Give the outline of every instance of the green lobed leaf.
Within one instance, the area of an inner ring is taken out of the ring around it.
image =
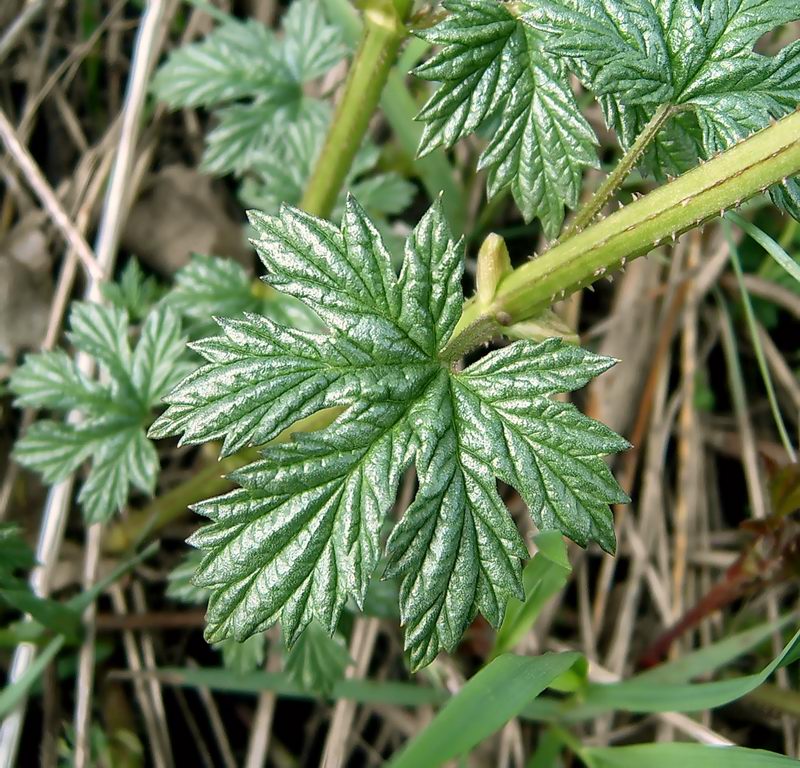
[[[294,645],[288,651],[285,661],[285,669],[289,676],[306,690],[327,696],[331,693],[336,683],[343,679],[345,670],[352,662],[348,650],[339,634],[331,636],[317,623],[312,621]]]
[[[139,321],[143,319],[161,295],[162,289],[154,277],[145,275],[136,259],[130,258],[117,282],[105,283],[101,286],[102,296],[114,306],[126,312],[132,320]]]
[[[237,675],[248,675],[263,666],[265,655],[265,638],[263,633],[254,635],[241,642],[231,638],[227,638],[214,646],[222,654],[224,667]]]
[[[543,50],[540,33],[519,23],[507,6],[494,0],[449,0],[443,4],[451,15],[434,27],[419,33],[426,41],[443,46],[440,51],[413,71],[420,78],[442,82],[416,118],[426,123],[420,146],[421,156],[440,146],[448,147],[485,124],[491,118],[499,117],[499,122],[480,159],[478,167],[487,169],[487,187],[490,197],[508,187],[527,222],[538,216],[549,239],[557,237],[564,215],[564,206],[576,207],[584,167],[597,165],[594,134],[581,114],[571,90],[567,70]]]
[[[327,104],[304,94],[304,84],[325,75],[345,54],[338,28],[327,23],[319,0],[296,0],[282,18],[283,35],[278,37],[256,20],[241,21],[230,17],[198,43],[183,46],[174,51],[155,75],[152,86],[156,96],[173,108],[202,106],[215,109],[216,125],[208,135],[202,164],[203,170],[220,175],[230,172],[241,174],[251,169],[264,152],[279,151],[284,143],[287,125],[320,122],[327,113]]]
[[[112,423],[107,424],[111,432],[93,447],[91,468],[81,488],[78,499],[83,508],[85,520],[90,523],[106,521],[113,512],[122,509],[128,497],[130,484],[147,494],[153,494],[159,468],[159,460],[154,444],[146,438],[142,424]]]
[[[318,0],[294,0],[281,22],[284,33],[282,51],[283,60],[296,81],[305,82],[313,80],[325,74],[343,58],[345,49],[339,27],[327,23],[321,4]]]
[[[185,339],[182,334],[179,316],[168,307],[161,307],[149,313],[142,327],[138,343],[133,353],[131,361],[131,376],[134,386],[139,393],[144,408],[148,409],[158,404],[162,394],[172,389],[177,382],[175,374],[182,371],[177,363],[185,348]]]
[[[78,468],[93,452],[99,442],[110,434],[98,424],[80,424],[74,425],[47,420],[41,420],[34,423],[15,444],[13,456],[19,463],[41,474],[45,483],[51,484],[62,481]]]
[[[182,46],[171,53],[167,60],[156,73],[151,86],[156,96],[174,109],[185,107],[210,106],[232,101],[266,91],[274,86],[286,73],[282,69],[279,57],[274,54],[277,45],[274,35],[262,24],[255,20],[240,21],[231,17],[227,22],[219,26],[198,43]]]
[[[128,318],[125,312],[115,307],[109,307],[90,302],[72,302],[70,313],[70,332],[66,335],[75,348],[87,354],[100,364],[110,375],[111,384],[110,388],[113,397],[135,399],[137,394],[130,375],[131,355],[129,340]]]
[[[185,604],[198,605],[207,601],[209,594],[208,590],[197,586],[193,583],[192,578],[201,559],[201,554],[191,549],[176,566],[167,574],[167,582],[166,595],[172,599]]]
[[[772,58],[751,50],[759,37],[783,24],[800,19],[800,6],[778,0],[644,0],[635,3],[624,0],[538,0],[524,3],[520,18],[543,35],[543,44],[551,54],[569,59],[585,86],[599,96],[607,122],[616,129],[626,150],[660,104],[674,104],[677,113],[644,159],[645,166],[661,175],[673,174],[728,147],[796,108],[800,98],[800,42],[791,43]],[[770,191],[774,201],[794,216],[800,213],[800,196],[796,182],[790,180]]]
[[[134,349],[130,349],[128,317],[123,309],[76,301],[71,308],[69,337],[76,348],[92,356],[105,372],[101,382],[91,380],[61,351],[45,352],[28,356],[11,378],[11,388],[17,397],[15,404],[73,412],[73,417],[65,422],[38,420],[16,443],[13,456],[22,464],[40,473],[46,483],[60,482],[89,460],[91,465],[78,497],[89,522],[103,521],[126,503],[131,485],[148,494],[153,493],[159,467],[157,452],[144,433],[151,409],[187,370],[180,360],[185,348],[178,315],[168,306],[157,306],[147,314]]]
[[[234,260],[209,255],[193,254],[190,262],[176,272],[174,286],[165,297],[165,302],[182,316],[192,320],[207,321],[214,316],[231,317],[257,308],[258,303],[252,288],[251,279],[244,268]]]
[[[299,204],[324,142],[331,116],[326,104],[318,119],[292,122],[287,127],[281,141],[258,153],[252,165],[250,177],[244,180],[239,195],[246,204],[267,213],[277,213],[283,204]],[[330,218],[334,221],[340,221],[345,209],[346,188],[367,211],[380,231],[384,233],[389,229],[385,217],[397,214],[407,208],[414,196],[415,187],[395,172],[375,173],[380,155],[378,148],[367,139],[358,151],[342,185],[343,189],[337,200]]]
[[[15,403],[18,407],[45,408],[65,412],[78,407],[103,412],[112,407],[112,402],[106,389],[83,374],[73,360],[62,350],[53,350],[27,356],[23,365],[14,370],[11,377],[10,386],[16,396]]]
[[[242,640],[280,620],[289,646],[313,619],[332,634],[349,596],[361,607],[381,554],[380,535],[405,470],[414,462],[419,480],[418,494],[386,543],[387,576],[400,576],[400,612],[413,668],[429,663],[441,649],[452,650],[478,610],[499,627],[509,596],[523,598],[520,561],[528,552],[496,489],[497,478],[518,488],[539,527],[562,530],[584,546],[594,539],[611,552],[615,543],[609,504],[626,501],[601,456],[628,446],[622,438],[550,396],[580,387],[615,362],[553,339],[537,344],[524,340],[492,353],[460,373],[439,357],[462,313],[462,257],[436,203],[409,236],[399,277],[394,271],[380,236],[355,199],[349,199],[340,228],[287,206],[278,217],[251,213],[257,247],[273,287],[303,301],[330,329],[326,335],[297,331],[256,315],[218,321],[223,334],[192,345],[207,362],[168,394],[169,409],[152,425],[150,436],[180,435],[187,444],[223,438],[223,454],[267,442],[296,421],[329,406],[345,409],[331,426],[264,449],[261,459],[231,475],[240,488],[194,507],[212,521],[190,539],[205,553],[194,582],[210,589],[206,636],[214,643],[230,636]]]

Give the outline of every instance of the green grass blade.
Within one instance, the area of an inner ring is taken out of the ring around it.
[[[82,611],[89,605],[112,584],[123,575],[140,563],[152,556],[159,548],[158,542],[153,542],[139,553],[135,554],[119,565],[105,577],[99,580],[90,588],[80,593],[66,602],[66,606],[73,610]]]
[[[436,766],[467,752],[514,717],[555,679],[567,671],[583,657],[579,654],[573,652],[527,657],[508,654],[496,658],[469,680],[458,694],[447,703],[431,724],[408,745],[399,756],[390,763],[391,768],[415,768],[419,766]]]
[[[780,266],[796,280],[800,283],[800,266],[793,258],[788,255],[781,245],[759,228],[736,213],[728,211],[724,217],[741,228],[754,240],[763,247],[769,256]]]
[[[64,644],[65,640],[64,636],[60,635],[52,639],[21,677],[12,684],[5,687],[0,694],[0,718],[4,718],[11,711],[23,700],[29,691]]]
[[[723,228],[729,251],[739,287],[748,327],[755,353],[759,369],[767,394],[773,418],[784,446],[791,462],[797,462],[796,454],[781,414],[775,391],[759,335],[758,327],[749,294],[744,284],[743,272],[738,250],[731,234],[730,226],[727,222],[723,222]],[[773,241],[776,248],[780,247]]]
[[[157,678],[166,684],[181,687],[202,687],[221,692],[257,695],[267,690],[285,698],[313,700],[319,697],[293,681],[287,673],[256,672],[243,676],[222,668],[162,668],[155,671]],[[407,707],[441,704],[449,698],[447,691],[403,682],[382,682],[346,679],[335,684],[330,695],[331,700],[347,699],[366,704],[383,704]]]
[[[24,614],[29,614],[39,624],[55,634],[60,634],[73,641],[79,637],[81,628],[81,617],[80,612],[57,601],[40,597],[34,594],[26,584],[23,588],[0,588],[0,598]]]
[[[492,656],[495,657],[512,650],[533,625],[541,610],[549,599],[564,587],[571,572],[563,537],[559,531],[545,531],[535,538],[538,551],[524,569],[523,578],[526,598],[524,604],[514,598],[509,600],[504,620],[496,638]]]
[[[797,614],[791,613],[774,621],[760,624],[752,628],[729,636],[708,646],[689,653],[675,660],[657,666],[638,675],[637,680],[647,680],[653,683],[658,682],[675,683],[688,682],[694,678],[714,671],[746,653],[771,637],[775,632],[780,630],[791,621],[796,620]]]
[[[800,762],[785,756],[763,750],[737,747],[722,747],[688,743],[659,743],[618,747],[604,747],[588,748],[582,751],[581,757],[590,768],[665,768],[740,768],[798,768]]]
[[[593,718],[604,713],[614,711],[624,711],[642,714],[673,711],[680,712],[694,712],[718,707],[740,698],[764,683],[778,668],[792,663],[800,653],[800,630],[777,657],[759,673],[735,678],[705,683],[673,683],[661,682],[654,684],[653,680],[640,676],[614,684],[591,684],[583,690],[580,700],[576,699],[565,705],[559,714],[563,722],[575,722]]]

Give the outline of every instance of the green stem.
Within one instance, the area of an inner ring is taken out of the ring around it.
[[[413,119],[419,107],[405,83],[406,72],[403,63],[405,56],[401,56],[389,75],[380,100],[381,108],[397,142],[407,156],[412,158],[414,167],[431,199],[442,193],[442,206],[453,233],[459,235],[464,233],[467,209],[463,188],[456,182],[453,170],[443,149],[438,149],[421,158],[416,157],[423,131],[422,124]],[[347,41],[354,44],[359,40],[363,27],[358,14],[349,0],[323,0],[326,11],[331,20],[338,25]],[[409,42],[406,53],[412,51],[412,46],[419,50],[420,40],[416,39]]]
[[[406,33],[404,22],[411,8],[412,0],[370,0],[364,11],[364,25],[361,40],[348,74],[343,93],[335,111],[323,148],[300,205],[307,212],[323,218],[330,216],[354,157],[361,145],[370,120],[375,111],[383,89]]]
[[[673,105],[665,104],[659,107],[631,147],[622,158],[612,173],[608,175],[603,183],[588,202],[578,213],[567,229],[562,234],[558,241],[563,242],[584,229],[595,217],[612,196],[638,162],[644,151],[664,124],[674,112]]]
[[[442,356],[449,358],[449,349],[465,346],[459,336],[463,333],[471,333],[473,347],[487,340],[470,332],[481,317],[501,318],[503,325],[519,322],[541,313],[554,302],[598,280],[607,273],[648,252],[656,246],[719,215],[727,208],[735,206],[772,185],[800,172],[800,112],[795,112],[694,169],[584,230],[516,269],[501,281],[492,304],[486,308],[473,299],[467,303],[451,340]]]

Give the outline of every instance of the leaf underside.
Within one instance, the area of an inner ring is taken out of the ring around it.
[[[278,217],[251,213],[257,247],[272,287],[302,300],[329,328],[327,335],[294,330],[258,315],[219,321],[223,334],[192,345],[208,363],[186,378],[168,397],[169,409],[152,425],[151,436],[178,434],[189,444],[222,438],[224,454],[267,442],[292,423],[326,407],[346,406],[332,426],[263,449],[262,458],[232,475],[240,488],[194,507],[212,520],[190,540],[205,553],[195,581],[211,591],[207,620],[208,639],[245,638],[280,619],[288,644],[293,644],[312,619],[332,633],[349,596],[361,607],[383,549],[380,538],[405,470],[413,464],[418,478],[417,494],[386,543],[387,575],[400,576],[400,611],[413,668],[429,663],[441,649],[452,650],[478,610],[497,627],[510,595],[521,597],[520,561],[528,552],[498,492],[497,479],[519,490],[539,527],[559,529],[584,546],[593,540],[613,552],[615,541],[609,504],[626,501],[601,456],[627,447],[622,437],[549,396],[578,388],[614,362],[554,339],[541,343],[515,342],[456,374],[438,357],[462,312],[462,250],[451,238],[437,202],[406,241],[404,262],[398,278],[381,238],[355,199],[348,199],[340,229],[287,206]]]

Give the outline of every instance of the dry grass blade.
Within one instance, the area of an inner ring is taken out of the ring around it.
[[[96,257],[91,248],[71,220],[33,158],[21,142],[4,112],[0,109],[0,136],[9,154],[15,162],[28,183],[41,202],[54,224],[59,230],[70,247],[74,250],[84,267],[91,281],[98,282],[104,279],[103,261]]]

